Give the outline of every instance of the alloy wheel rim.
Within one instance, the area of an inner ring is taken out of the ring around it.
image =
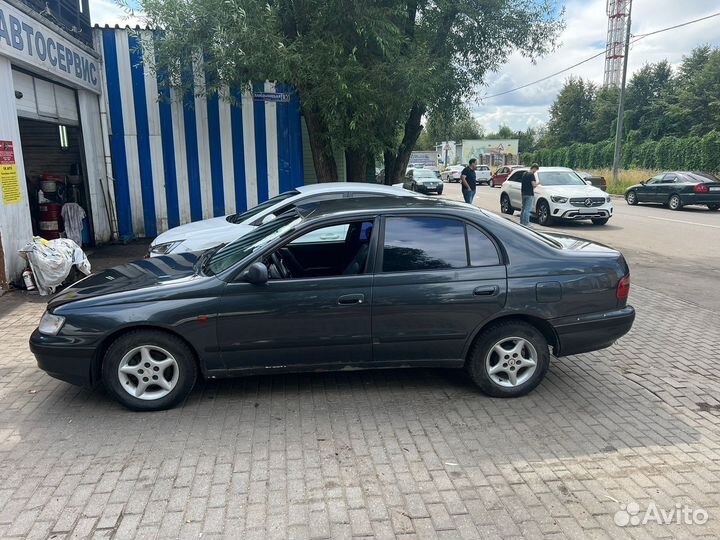
[[[635,200],[635,196],[634,192],[629,192],[627,198],[629,203],[633,204]]]
[[[485,364],[486,371],[493,382],[499,386],[506,388],[515,388],[527,382],[536,371],[538,362],[537,350],[527,339],[519,337],[506,337],[496,342],[494,346],[490,349],[486,357]]]
[[[132,349],[125,354],[118,365],[118,378],[123,389],[130,395],[138,399],[149,401],[160,399],[168,395],[177,385],[179,377],[179,367],[177,361],[166,349],[153,345],[142,345]]]
[[[507,197],[503,197],[501,201],[501,209],[505,212],[508,210],[509,206],[508,200]]]
[[[673,196],[670,200],[670,204],[671,208],[675,209],[676,208],[679,206],[678,201],[679,203],[679,199],[677,197]]]
[[[547,206],[543,204],[543,205],[540,206],[539,219],[540,223],[543,224],[547,221],[548,215],[548,210]]]

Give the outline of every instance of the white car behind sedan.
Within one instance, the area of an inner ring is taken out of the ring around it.
[[[336,182],[302,186],[276,196],[250,209],[245,212],[198,221],[173,228],[161,234],[152,241],[149,254],[151,257],[164,255],[206,250],[238,239],[262,224],[271,221],[277,216],[293,209],[297,204],[350,197],[417,196],[417,194],[397,187],[375,184]]]
[[[556,220],[590,220],[596,225],[605,225],[613,214],[612,200],[609,195],[596,187],[590,185],[571,169],[562,167],[542,167],[535,173],[540,185],[534,189],[534,201],[532,214],[540,225],[549,226]],[[522,208],[521,177],[529,168],[521,168],[515,170],[501,186],[500,205],[503,213],[511,215]]]

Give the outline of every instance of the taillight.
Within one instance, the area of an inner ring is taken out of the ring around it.
[[[694,186],[694,192],[697,193],[708,193],[709,191],[709,186],[703,183],[699,183]]]
[[[631,276],[627,275],[619,280],[616,291],[617,299],[620,300],[627,300],[630,290],[630,277]]]

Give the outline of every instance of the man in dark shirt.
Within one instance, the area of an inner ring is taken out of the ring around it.
[[[476,175],[475,171],[477,167],[477,161],[475,158],[471,158],[468,163],[468,166],[463,169],[461,173],[461,184],[463,197],[466,203],[472,204],[476,191]]]
[[[520,223],[523,225],[529,225],[530,219],[530,215],[532,210],[534,199],[534,188],[540,185],[535,174],[539,169],[539,165],[537,163],[533,163],[529,171],[526,171],[523,175],[521,179],[522,211],[521,209]]]

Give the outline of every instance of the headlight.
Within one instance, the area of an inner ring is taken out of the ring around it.
[[[559,196],[551,196],[551,200],[556,203],[565,203],[569,200],[568,199],[567,197]]]
[[[613,200],[612,199],[609,195],[607,198],[606,196],[606,202],[609,203]]]
[[[43,315],[38,326],[39,332],[46,335],[55,335],[61,330],[66,318],[52,314],[46,311]]]
[[[156,255],[164,255],[169,253],[176,247],[184,241],[182,240],[176,240],[178,241],[169,242],[158,244],[154,246],[151,246],[150,253]]]

